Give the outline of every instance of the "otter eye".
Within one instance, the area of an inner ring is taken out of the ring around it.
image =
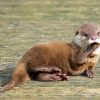
[[[88,37],[88,34],[84,33],[83,35],[84,37]]]
[[[80,33],[77,31],[76,34],[77,35]]]
[[[100,32],[98,32],[98,36],[100,36]]]

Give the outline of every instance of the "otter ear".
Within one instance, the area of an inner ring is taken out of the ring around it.
[[[75,35],[78,35],[79,33],[79,31],[77,31],[76,30]]]

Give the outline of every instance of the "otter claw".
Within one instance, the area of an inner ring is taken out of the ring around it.
[[[57,76],[61,77],[63,81],[65,80],[69,80],[69,78],[66,74],[58,73],[57,72]]]
[[[94,75],[93,71],[89,71],[88,69],[87,74],[88,79],[89,78],[93,78],[94,76]]]
[[[92,70],[87,70],[82,74],[88,77],[89,78],[94,78],[94,74]]]

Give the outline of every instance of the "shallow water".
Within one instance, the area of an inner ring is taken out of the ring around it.
[[[70,42],[72,39],[74,35],[76,28],[83,23],[88,22],[95,22],[100,24],[100,1],[98,0],[83,0],[85,1],[79,0],[0,0],[0,86],[1,86],[7,82],[8,82],[11,77],[11,75],[17,63],[17,62],[27,50],[28,49],[34,45],[38,43],[52,41],[54,40],[59,41]],[[0,94],[0,100],[18,100],[26,100],[30,99],[43,100],[61,100],[59,99],[66,100],[90,100],[99,100],[100,98],[100,71],[99,62],[98,64],[94,70],[96,75],[94,79],[92,80],[85,77],[78,76],[76,77],[72,77],[70,81],[66,82],[36,82],[32,81],[20,86],[15,87],[13,90]]]

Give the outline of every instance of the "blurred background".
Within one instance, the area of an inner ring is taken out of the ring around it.
[[[100,0],[0,0],[0,87],[11,79],[11,75],[18,61],[27,50],[28,49],[34,45],[38,43],[52,41],[56,40],[57,41],[70,42],[72,39],[77,28],[82,24],[88,22],[94,22],[100,24]],[[66,82],[39,82],[31,81],[20,86],[15,87],[14,89],[8,92],[0,94],[0,100],[18,100],[26,100],[30,99],[35,100],[62,100],[100,100],[100,64],[98,64],[94,70],[96,75],[94,79],[92,80],[85,77],[78,76],[73,77],[72,76],[70,81]]]

